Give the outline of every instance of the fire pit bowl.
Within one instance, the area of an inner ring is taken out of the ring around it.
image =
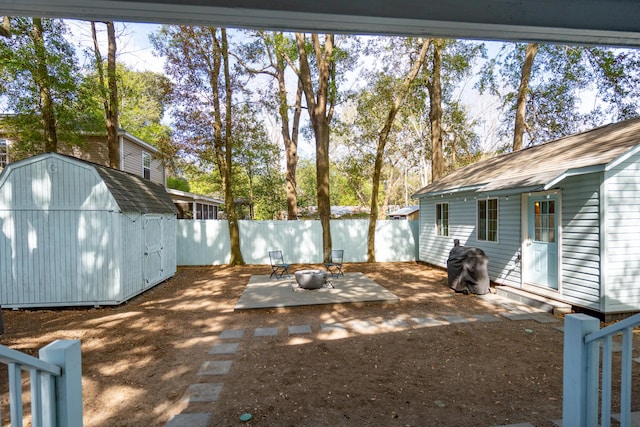
[[[323,287],[326,282],[327,278],[327,272],[322,270],[301,270],[294,273],[296,281],[301,288],[308,289],[318,289]]]

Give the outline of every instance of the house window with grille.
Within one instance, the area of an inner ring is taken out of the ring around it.
[[[0,139],[0,169],[4,168],[9,162],[8,153],[8,144],[6,139]]]
[[[482,241],[487,241],[498,242],[498,201],[496,197],[492,199],[480,200],[477,201],[477,240]]]
[[[143,173],[143,177],[146,179],[150,180],[151,178],[151,156],[150,154],[146,152],[142,152]]]
[[[449,236],[449,203],[436,203],[436,236]]]

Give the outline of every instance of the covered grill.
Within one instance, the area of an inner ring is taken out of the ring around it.
[[[454,242],[454,247],[450,252],[447,262],[448,282],[449,287],[457,292],[478,294],[483,295],[490,292],[490,283],[488,271],[488,258],[483,250],[477,248],[460,246],[458,238]]]

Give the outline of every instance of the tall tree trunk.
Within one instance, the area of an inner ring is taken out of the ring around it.
[[[373,175],[372,188],[368,233],[367,262],[375,262],[375,235],[376,223],[378,216],[378,205],[379,185],[384,153],[389,134],[396,116],[404,100],[410,89],[411,85],[417,76],[421,67],[424,64],[427,52],[431,43],[431,39],[423,40],[421,50],[411,69],[403,81],[394,99],[385,123],[378,136],[378,141]]]
[[[333,35],[325,35],[324,50],[317,34],[312,34],[312,43],[318,71],[318,84],[317,93],[314,92],[310,68],[306,52],[304,35],[296,32],[296,40],[299,56],[299,78],[304,92],[316,142],[317,205],[322,228],[323,244],[323,258],[325,262],[329,260],[331,249],[330,214],[329,154],[330,124],[333,108],[328,108],[329,90],[329,82],[332,72]]]
[[[224,176],[224,184],[225,202],[230,234],[231,252],[230,265],[242,265],[246,262],[244,262],[240,246],[240,238],[239,227],[232,185],[232,84],[229,69],[229,59],[227,33],[225,28],[221,28],[221,52],[222,56],[225,85],[225,136],[224,141],[225,149],[224,168],[223,172]]]
[[[518,90],[515,121],[514,131],[513,150],[514,152],[523,148],[523,137],[526,126],[526,104],[532,68],[538,49],[538,43],[530,43],[526,46],[525,55],[525,60],[522,67],[521,74],[521,78]]]
[[[285,147],[286,161],[286,183],[287,215],[289,220],[295,220],[298,218],[297,197],[297,187],[296,172],[298,160],[297,150],[300,118],[301,114],[302,85],[299,78],[298,80],[293,119],[293,125],[290,130],[287,96],[287,92],[285,80],[285,69],[286,61],[280,46],[277,46],[277,61],[276,70],[279,89],[279,110],[282,124],[281,131]]]
[[[428,87],[430,98],[430,112],[429,112],[431,127],[432,157],[433,180],[435,181],[444,176],[445,170],[443,151],[442,128],[442,99],[441,78],[442,56],[442,41],[439,40],[434,43],[433,56],[433,65],[431,81]]]
[[[106,117],[106,124],[110,167],[116,169],[120,169],[120,146],[118,140],[118,111],[119,113],[116,74],[116,41],[114,24],[111,20],[105,23],[107,27],[108,48],[107,67],[108,88],[109,100],[109,107]]]
[[[44,148],[45,152],[57,152],[57,147],[58,143],[55,114],[51,90],[50,77],[48,73],[46,49],[44,44],[42,18],[33,18],[32,38],[35,50],[35,60],[37,64],[36,70],[37,74],[34,78],[38,87],[40,102],[42,110],[42,125],[44,133],[44,140],[45,144]]]
[[[96,68],[98,73],[100,88],[105,115],[105,122],[107,134],[107,140],[109,167],[116,169],[120,169],[120,149],[118,139],[118,104],[116,74],[116,41],[113,21],[104,22],[107,27],[108,49],[106,83],[105,76],[103,58],[101,54],[97,36],[95,22],[91,20],[91,28],[94,47],[94,52]]]

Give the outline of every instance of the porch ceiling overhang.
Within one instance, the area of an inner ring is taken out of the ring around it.
[[[0,0],[0,14],[11,16],[38,16],[82,19],[255,28],[364,34],[390,34],[447,37],[494,40],[534,41],[640,47],[640,2],[629,0],[397,0],[341,0],[307,1],[275,0],[267,2],[260,0],[125,0],[113,1],[101,0],[88,2],[84,0]]]

